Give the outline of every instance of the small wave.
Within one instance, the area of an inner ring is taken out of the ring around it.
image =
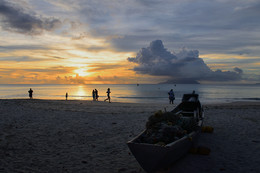
[[[242,98],[240,99],[247,100],[260,100],[260,98]]]
[[[248,100],[251,101],[249,100],[254,101],[259,101],[260,99],[260,98],[252,98],[254,97],[250,98],[245,98],[247,97],[243,98],[225,98],[228,100],[232,100],[236,101],[243,100]]]

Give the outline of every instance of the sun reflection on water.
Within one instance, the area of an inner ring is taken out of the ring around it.
[[[86,92],[85,87],[81,85],[80,85],[76,88],[74,89],[76,89],[75,93],[72,94],[79,99],[83,99],[87,96],[88,96]]]

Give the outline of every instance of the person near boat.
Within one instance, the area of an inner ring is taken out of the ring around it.
[[[168,93],[169,97],[169,100],[170,104],[174,104],[175,96],[172,88]]]

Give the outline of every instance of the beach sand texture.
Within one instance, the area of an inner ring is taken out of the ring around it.
[[[20,99],[16,100],[0,100],[0,172],[40,172],[38,173],[47,172],[54,173],[71,172],[115,173],[120,172],[131,173],[144,172],[128,149],[126,142],[130,140],[137,135],[145,128],[145,124],[149,116],[158,110],[172,110],[174,106],[167,104],[146,104],[97,102],[80,100],[70,100],[66,101],[58,100],[35,100]],[[202,172],[215,173],[219,172],[234,173],[244,172],[259,173],[260,169],[260,102],[240,102],[238,103],[228,103],[221,105],[205,105],[205,119],[204,124],[214,127],[214,133],[210,134],[206,133],[202,133],[200,137],[199,145],[208,147],[212,150],[209,156],[188,154],[177,162],[161,172],[173,172],[178,173],[183,172]]]

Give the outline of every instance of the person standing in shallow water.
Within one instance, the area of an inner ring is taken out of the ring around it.
[[[175,99],[175,96],[172,88],[168,93],[169,97],[170,104],[173,104]]]
[[[65,95],[66,99],[67,101],[68,95],[68,94],[67,91]]]
[[[98,102],[98,97],[99,97],[97,89],[95,89],[96,102],[97,100]]]
[[[33,91],[30,87],[30,90],[28,91],[30,99],[34,98],[33,97]]]
[[[93,101],[96,101],[96,95],[94,89],[92,92]]]
[[[106,94],[107,92],[107,98],[103,101],[109,100],[109,103],[111,103],[110,98],[110,92],[111,94],[110,88],[108,88]]]

